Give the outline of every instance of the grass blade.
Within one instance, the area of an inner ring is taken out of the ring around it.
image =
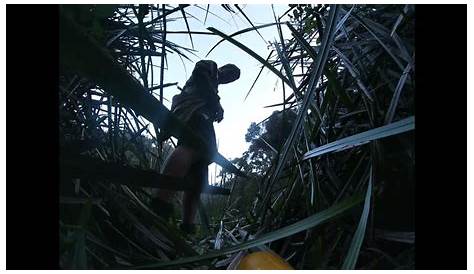
[[[353,78],[356,80],[357,84],[370,101],[374,101],[370,93],[367,88],[363,83],[360,78],[359,73],[352,63],[338,48],[334,46],[333,48],[335,52],[339,55],[343,62],[342,62],[345,68],[346,67]]]
[[[85,244],[86,234],[86,227],[90,217],[92,205],[90,201],[85,203],[81,212],[79,224],[81,228],[75,232],[76,239],[74,245],[74,250],[72,264],[72,269],[87,269],[86,242]]]
[[[298,115],[291,132],[285,143],[280,157],[267,189],[271,189],[274,183],[278,178],[283,167],[286,162],[291,147],[292,147],[304,117],[307,115],[307,110],[311,100],[312,95],[316,87],[317,80],[321,77],[333,39],[336,22],[336,17],[338,8],[337,5],[331,5],[331,8],[327,28],[324,35],[322,45],[316,60],[315,61],[315,69],[311,76],[310,84],[309,84],[301,107]],[[262,208],[264,208],[270,192],[266,192],[262,205]]]
[[[405,15],[408,11],[408,3],[404,8],[402,12],[399,16],[394,24],[390,33],[390,36],[393,36],[400,23],[401,23],[404,17],[404,13]]]
[[[285,52],[284,45],[282,44],[283,49],[280,49],[280,47],[277,42],[274,42],[274,46],[277,52],[279,58],[282,64],[285,71],[285,73],[289,80],[291,85],[290,86],[296,93],[297,88],[293,77],[293,72],[291,68]]]
[[[235,167],[232,163],[219,153],[217,153],[214,158],[214,162],[218,164],[225,169],[244,178],[248,178],[248,176],[244,173]]]
[[[206,23],[209,11],[209,9],[210,5],[208,3],[206,10],[205,18],[204,21],[204,25]]]
[[[341,19],[337,25],[336,28],[335,33],[337,33],[341,28],[344,24],[346,20],[347,20],[355,6],[356,5],[352,5],[351,9],[348,11],[346,13]]]
[[[277,24],[277,27],[280,39],[281,46],[281,50],[279,46],[275,41],[275,47],[280,60],[285,70],[286,75],[290,81],[292,85],[291,86],[295,93],[297,92],[297,89],[293,75],[294,74],[290,64],[289,61],[287,52],[283,36],[281,29],[281,25]],[[278,23],[275,13],[275,12],[272,4],[272,9],[273,13],[276,23]]]
[[[154,86],[149,88],[148,91],[151,91],[159,89],[168,87],[177,85],[178,83],[179,82],[175,82],[173,83],[166,83],[162,85],[160,85]]]
[[[394,231],[380,230],[376,229],[375,232],[375,236],[379,238],[382,238],[386,240],[405,243],[414,244],[415,242],[415,232],[404,232]]]
[[[184,21],[185,21],[186,26],[190,39],[192,47],[193,50],[194,48],[194,46],[192,36],[187,19],[186,14],[184,10],[184,6],[183,5],[179,5],[180,9],[181,7],[181,12],[183,16]],[[207,12],[206,14],[206,19],[207,17]]]
[[[264,42],[265,44],[266,42],[264,38],[248,17],[238,5],[239,4],[234,4],[234,5],[245,18],[250,24],[256,32],[257,32]]]
[[[293,101],[291,102],[286,102],[274,104],[265,106],[262,108],[268,108],[280,106],[285,105],[291,105],[295,103],[297,101]]]
[[[304,154],[303,159],[304,160],[319,156],[330,152],[337,151],[341,151],[355,146],[359,146],[367,143],[374,140],[387,137],[409,131],[415,129],[415,118],[416,117],[412,116],[405,119],[384,126],[369,130],[365,132],[353,135],[333,142],[319,147],[308,152]]]
[[[291,86],[291,84],[288,79],[288,78],[284,76],[284,75],[268,62],[249,48],[237,41],[231,37],[221,32],[214,28],[210,27],[209,26],[208,30],[219,35],[236,46],[238,47],[257,60],[274,73],[286,83],[290,86]]]
[[[222,7],[227,11],[231,13],[235,13],[235,11],[231,9],[233,8],[230,7],[230,4],[221,4]]]
[[[292,33],[292,34],[296,40],[310,56],[313,60],[317,60],[317,53],[314,49],[304,38],[290,23],[287,23],[288,28],[289,28]]]
[[[370,203],[372,191],[372,176],[373,178],[372,167],[370,173],[371,174],[369,182],[365,199],[364,208],[360,219],[359,224],[353,238],[347,255],[345,259],[343,264],[342,269],[347,269],[351,270],[355,269],[355,266],[358,258],[359,252],[363,242],[365,234],[367,222],[369,214],[370,208]]]
[[[198,5],[193,5],[196,7],[202,10],[205,10],[207,15],[207,13],[208,13],[214,16],[219,19],[225,23],[230,26],[230,23],[225,20],[221,17],[214,13],[209,10],[209,6],[211,5],[207,5],[207,9],[205,9],[202,7]],[[206,21],[205,20],[203,24],[205,24]]]
[[[261,74],[263,70],[263,68],[266,66],[262,66],[257,76],[251,86],[244,99],[244,101],[245,101],[253,88]],[[267,63],[270,58],[273,52],[274,51],[271,51],[266,59],[266,61]]]
[[[202,203],[201,199],[198,204],[198,208],[200,220],[202,224],[202,227],[206,235],[210,235],[211,233],[208,214],[206,213],[206,209]]]
[[[229,36],[229,37],[233,37],[250,31],[254,31],[254,30],[271,26],[281,24],[286,24],[283,22],[279,22],[281,23],[270,23],[258,26],[253,28],[249,28],[243,29],[234,33],[230,35]],[[221,43],[227,39],[224,39],[226,38],[222,39],[218,42],[210,49],[206,55],[206,57]]]
[[[403,72],[398,82],[389,107],[385,118],[385,124],[389,124],[393,119],[395,114],[395,112],[399,99],[402,90],[408,76],[408,74],[411,69],[411,65],[412,64],[408,63]]]

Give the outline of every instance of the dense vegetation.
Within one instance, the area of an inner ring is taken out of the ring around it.
[[[230,195],[220,188],[209,189],[202,197],[199,215],[201,225],[196,236],[186,236],[177,229],[181,213],[175,212],[175,223],[167,223],[151,209],[150,200],[154,187],[185,189],[186,185],[158,175],[164,160],[175,145],[172,141],[160,142],[155,138],[166,124],[174,136],[199,140],[169,115],[162,105],[164,89],[173,87],[177,83],[166,83],[163,75],[166,54],[176,54],[187,60],[192,50],[166,40],[166,21],[188,19],[187,5],[65,5],[60,7],[60,80],[59,95],[61,158],[60,266],[69,269],[149,268],[192,269],[231,269],[246,252],[258,249],[272,249],[297,269],[414,269],[414,172],[415,166],[414,135],[414,5],[289,5],[287,12],[271,24],[255,25],[240,5],[222,5],[217,7],[248,20],[250,26],[235,35],[210,27],[207,35],[218,35],[261,63],[263,70],[268,69],[282,80],[281,91],[286,99],[278,106],[283,108],[261,122],[251,124],[244,139],[251,145],[242,156],[229,162],[224,159],[216,160],[223,168],[219,187],[230,189]],[[280,40],[269,45],[272,50],[268,56],[259,56],[238,41],[238,34],[277,26]],[[289,28],[292,39],[283,37],[281,28]],[[160,75],[153,75],[155,65],[160,69]],[[193,30],[182,31],[192,39]],[[212,16],[210,7],[202,6]]]

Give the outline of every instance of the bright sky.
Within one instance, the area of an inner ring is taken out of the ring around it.
[[[177,54],[168,54],[168,68],[164,76],[164,83],[171,83],[176,82],[182,87],[192,71],[194,63],[201,59],[212,59],[220,66],[230,63],[237,65],[241,70],[241,76],[237,81],[219,86],[219,93],[224,111],[224,120],[220,123],[214,123],[220,153],[226,158],[231,159],[241,156],[248,147],[244,137],[251,122],[260,122],[270,115],[274,111],[282,107],[264,108],[265,106],[282,102],[281,80],[266,68],[264,70],[248,98],[244,101],[245,96],[250,88],[260,69],[260,63],[249,55],[229,42],[223,42],[206,58],[207,52],[220,40],[220,36],[200,35],[193,35],[193,42],[197,57],[190,54],[186,55],[195,62],[184,60],[187,75],[183,69],[183,63]],[[219,5],[211,5],[209,10],[223,19],[228,23],[209,13],[204,26],[204,22],[206,5],[201,5],[205,10],[192,6],[184,9],[197,18],[188,18],[191,31],[207,31],[206,27],[213,27],[222,32],[229,35],[239,30],[251,27],[242,15],[231,15]],[[245,13],[256,26],[274,21],[271,5],[240,5]],[[265,59],[271,50],[263,40],[256,32],[251,32],[233,37],[251,49]],[[191,48],[191,43],[188,34],[168,34],[166,38],[174,43]],[[259,30],[266,41],[280,41],[276,25]],[[183,19],[167,23],[167,30],[187,30]],[[171,101],[172,96],[180,92],[176,87],[164,88],[164,97]],[[275,5],[274,7],[277,18],[288,9],[288,5]],[[159,69],[155,68],[154,76],[155,85],[159,85]],[[212,181],[215,166],[210,165],[210,180]],[[287,29],[283,26],[283,35],[289,38]],[[170,108],[171,102],[165,102],[166,107]],[[158,56],[155,60],[159,60]]]

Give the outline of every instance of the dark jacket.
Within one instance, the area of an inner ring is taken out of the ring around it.
[[[204,151],[209,160],[217,152],[215,132],[213,125],[214,120],[220,122],[223,118],[223,109],[220,103],[220,98],[218,95],[218,73],[217,64],[212,61],[202,60],[196,64],[191,76],[186,83],[181,93],[173,97],[172,101],[171,112],[175,115],[208,143],[208,147]],[[180,139],[177,145],[184,145],[193,146]]]
[[[220,103],[220,98],[218,95],[218,74],[217,65],[215,62],[206,60],[197,62],[191,76],[186,83],[181,93],[173,97],[171,111],[181,120],[186,123],[190,120],[193,115],[202,115],[205,119],[210,121],[211,123],[215,121],[221,121],[223,117],[223,109]]]
[[[207,149],[210,158],[217,151],[215,134],[213,124],[214,121],[220,122],[223,118],[224,111],[220,103],[220,98],[218,95],[218,85],[232,82],[240,77],[240,71],[238,67],[232,64],[228,64],[218,69],[216,62],[209,60],[202,60],[197,62],[190,77],[183,88],[181,93],[172,98],[171,112],[179,119],[190,127],[194,132],[202,137],[210,145]],[[193,146],[190,144],[186,144],[183,140],[179,140],[178,145],[183,144]],[[167,135],[163,140],[169,138]]]

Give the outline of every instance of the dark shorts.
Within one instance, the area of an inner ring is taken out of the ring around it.
[[[195,133],[203,138],[208,144],[207,148],[204,148],[204,154],[203,156],[204,162],[208,162],[209,165],[212,161],[212,159],[217,151],[216,137],[212,121],[205,119],[202,115],[198,114],[194,114],[191,118],[187,123],[187,124]],[[181,145],[187,146],[197,149],[195,150],[200,150],[200,148],[194,147],[196,146],[183,140],[178,140],[178,146]]]

